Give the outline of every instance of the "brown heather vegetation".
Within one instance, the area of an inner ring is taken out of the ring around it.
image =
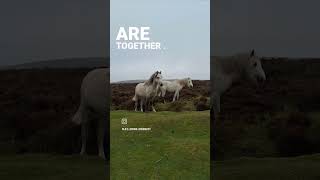
[[[315,59],[303,60],[272,59],[264,61],[263,66],[267,76],[267,81],[258,87],[247,83],[239,83],[222,97],[221,116],[214,128],[216,151],[215,151],[217,159],[224,159],[242,156],[264,157],[269,156],[289,156],[319,152],[320,133],[320,82],[320,61]],[[71,153],[79,151],[80,141],[79,137],[80,133],[79,127],[74,125],[69,121],[79,105],[79,90],[82,79],[90,69],[36,69],[32,70],[0,70],[0,140],[1,152],[48,152]],[[181,103],[186,103],[191,100],[194,107],[185,106],[193,110],[202,110],[208,108],[202,100],[209,98],[210,90],[209,81],[200,81],[194,80],[194,89],[185,89],[181,91]],[[135,84],[112,84],[112,109],[122,109],[133,110],[132,100]],[[177,106],[173,105],[162,107],[164,111]],[[92,137],[90,143],[95,143]],[[166,100],[170,102],[171,96]],[[177,111],[185,110],[177,108]]]

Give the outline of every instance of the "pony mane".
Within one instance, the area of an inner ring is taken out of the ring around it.
[[[155,78],[158,72],[158,71],[154,73],[150,76],[150,77],[145,83],[146,85],[150,85],[153,84]]]
[[[250,53],[240,53],[230,56],[222,57],[218,57],[216,63],[218,63],[224,72],[229,74],[232,73],[242,73],[243,69],[249,64]]]

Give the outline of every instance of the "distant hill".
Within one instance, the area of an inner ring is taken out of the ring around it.
[[[127,84],[130,83],[128,84],[133,83],[139,83],[147,81],[145,80],[126,80],[122,81],[113,82],[110,84]]]
[[[4,70],[5,69],[37,69],[52,68],[56,68],[60,69],[60,68],[64,69],[75,68],[92,68],[103,67],[107,67],[108,58],[92,57],[93,58],[88,57],[90,58],[71,58],[63,59],[49,60],[33,62],[7,66],[0,67],[0,69]]]
[[[138,83],[145,82],[146,80],[147,79],[143,80],[127,80],[121,81],[113,82],[110,84],[123,84]],[[175,79],[162,79],[168,81],[173,81],[177,79]]]

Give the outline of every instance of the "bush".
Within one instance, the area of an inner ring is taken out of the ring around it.
[[[202,111],[211,109],[210,108],[210,102],[209,98],[202,96],[198,97],[194,99],[194,104],[196,108],[197,111]]]
[[[173,111],[177,112],[186,111],[195,111],[196,109],[192,101],[176,101],[174,102],[158,103],[155,105],[155,109],[159,111]]]
[[[299,112],[282,112],[275,116],[275,117],[269,124],[269,134],[270,138],[274,139],[277,149],[281,156],[294,156],[311,153],[312,151],[312,146],[310,142],[307,137],[307,133],[310,128],[311,122],[309,118],[305,113]]]
[[[198,96],[198,97],[190,99],[191,100],[180,100],[173,102],[157,103],[155,106],[156,110],[163,111],[174,111],[178,112],[183,111],[202,111],[209,110],[210,108],[210,98],[202,96]]]
[[[307,139],[312,143],[314,152],[320,152],[320,114],[319,112],[311,115],[310,117],[312,120],[312,122],[309,129],[307,133]]]

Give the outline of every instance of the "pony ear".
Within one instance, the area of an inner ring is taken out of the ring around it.
[[[253,49],[250,54],[250,57],[254,57],[255,55],[255,50]]]

